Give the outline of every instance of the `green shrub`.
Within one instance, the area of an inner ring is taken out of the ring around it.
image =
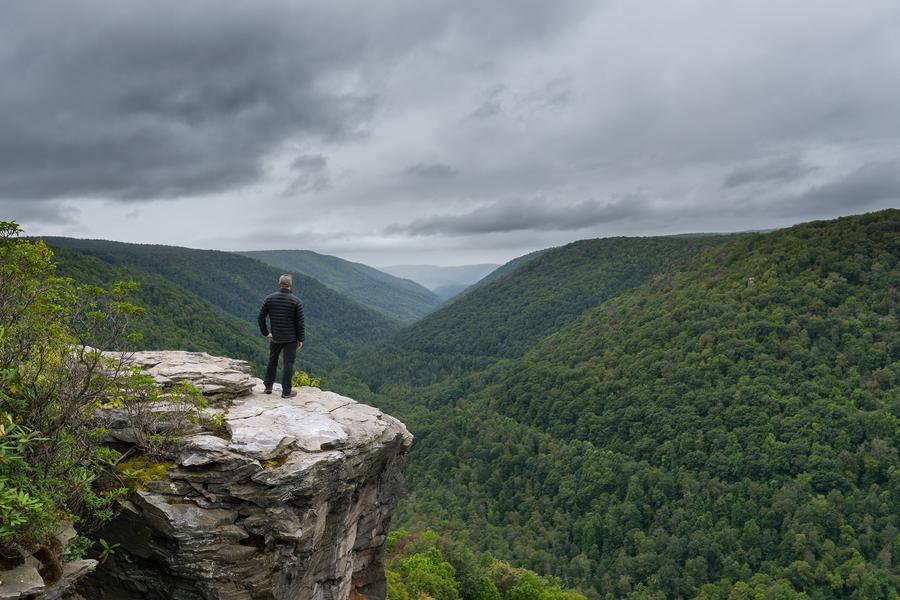
[[[76,286],[72,280],[56,277],[51,251],[43,242],[22,240],[20,227],[11,222],[0,222],[0,555],[11,556],[38,549],[65,520],[75,520],[83,531],[113,516],[116,502],[128,491],[114,485],[93,486],[113,456],[97,449],[105,431],[93,419],[97,407],[114,397],[126,371],[124,355],[106,356],[94,348],[120,347],[130,339],[129,320],[141,310],[124,300],[133,287],[124,283],[106,290],[92,286]]]

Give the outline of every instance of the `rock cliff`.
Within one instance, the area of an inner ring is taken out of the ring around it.
[[[181,600],[218,599],[371,600],[385,597],[382,552],[391,517],[400,489],[401,466],[413,439],[402,423],[378,410],[337,394],[303,387],[296,398],[282,399],[279,393],[264,395],[260,381],[251,377],[246,363],[199,353],[150,352],[137,354],[134,361],[164,386],[188,379],[213,399],[229,399],[229,405],[210,409],[219,412],[225,429],[220,435],[201,431],[185,437],[166,475],[135,493],[124,511],[98,534],[110,545],[122,545],[82,584],[82,594],[91,599],[127,600],[141,598]],[[109,414],[112,436],[125,443],[134,439],[121,415]]]

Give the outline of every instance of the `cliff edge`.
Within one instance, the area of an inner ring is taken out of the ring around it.
[[[146,352],[136,354],[133,361],[165,387],[187,379],[214,400],[228,399],[228,405],[209,409],[220,414],[223,428],[219,435],[201,431],[184,438],[167,473],[132,496],[123,512],[98,533],[116,552],[82,584],[82,594],[91,599],[247,600],[251,599],[332,600],[372,600],[385,598],[383,550],[390,521],[401,487],[401,468],[413,438],[402,423],[376,409],[334,393],[305,386],[294,399],[282,399],[278,389],[271,395],[264,394],[261,381],[252,377],[246,362],[189,352]],[[112,410],[107,416],[112,437],[126,443],[133,440],[128,421]]]

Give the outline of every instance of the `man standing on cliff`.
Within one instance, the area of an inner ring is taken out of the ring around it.
[[[268,338],[270,345],[269,358],[264,380],[265,393],[271,394],[280,355],[283,351],[282,398],[296,397],[297,393],[291,389],[296,353],[304,344],[304,318],[302,301],[292,294],[292,275],[281,275],[279,279],[279,290],[267,296],[263,303],[258,316],[258,322],[261,333]],[[271,325],[271,332],[267,324],[267,316]]]

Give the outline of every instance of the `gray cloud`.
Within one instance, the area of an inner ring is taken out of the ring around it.
[[[295,135],[334,140],[358,134],[370,119],[375,99],[365,91],[336,91],[321,85],[322,74],[354,68],[364,40],[320,29],[324,17],[282,5],[274,12],[239,4],[163,2],[119,7],[98,1],[41,3],[12,2],[0,26],[6,52],[0,52],[0,71],[8,83],[0,91],[0,197],[46,198],[96,196],[122,200],[180,196],[227,190],[253,181],[261,175],[261,158]]]
[[[486,92],[482,101],[469,115],[469,118],[476,119],[484,119],[501,114],[503,111],[501,104],[501,98],[506,89],[504,85],[496,85]]]
[[[871,208],[882,208],[893,204],[900,205],[900,160],[888,160],[866,164],[843,177],[811,188],[801,194],[783,198],[775,209],[778,213],[794,215],[819,215],[828,216],[842,211],[861,212]]]
[[[331,188],[332,184],[328,170],[326,157],[319,155],[301,155],[293,160],[290,166],[293,178],[283,195],[289,196],[324,191]]]
[[[733,188],[750,183],[761,182],[788,182],[800,179],[818,169],[817,167],[806,163],[798,157],[784,157],[757,164],[745,166],[735,169],[724,178],[723,184],[725,188]]]
[[[70,225],[76,222],[79,212],[75,207],[60,201],[42,202],[31,200],[0,200],[0,220],[12,220],[20,223],[35,222],[52,225]]]
[[[583,2],[570,2],[550,10],[531,0],[520,10],[510,10],[512,1],[488,7],[459,6],[449,0],[420,3],[389,2],[376,6],[359,1],[352,9],[326,2],[297,3],[281,0],[238,3],[163,0],[152,3],[121,5],[100,0],[12,1],[4,4],[4,17],[0,23],[0,72],[8,85],[0,87],[0,196],[33,199],[95,197],[123,200],[170,198],[228,191],[260,180],[264,175],[263,161],[289,140],[303,139],[327,143],[349,142],[366,134],[377,109],[384,79],[399,59],[452,28],[464,27],[477,52],[499,44],[512,51],[524,33],[548,36]]]
[[[204,241],[194,222],[220,233],[223,246],[240,233],[242,247],[269,245],[276,229],[294,246],[367,253],[404,263],[401,253],[444,253],[450,263],[463,251],[476,262],[490,262],[580,237],[768,228],[898,204],[895,178],[900,122],[894,99],[900,96],[900,5],[894,0],[873,0],[849,13],[843,0],[768,0],[727,4],[712,12],[705,0],[679,2],[567,0],[439,0],[218,2],[206,0],[123,3],[106,0],[8,0],[0,26],[0,145],[0,209],[47,233],[191,245]],[[308,235],[287,236],[285,215],[300,215]]]
[[[449,165],[441,163],[431,163],[421,162],[411,165],[403,170],[403,175],[409,177],[431,180],[448,179],[459,176],[459,171]]]
[[[519,231],[523,230],[544,231],[578,230],[584,228],[640,216],[648,211],[648,202],[636,195],[607,202],[587,201],[572,203],[558,203],[545,198],[526,200],[512,200],[495,202],[460,215],[438,215],[417,220],[405,225],[395,225],[387,228],[386,232],[392,234],[403,233],[415,235],[464,235]]]

